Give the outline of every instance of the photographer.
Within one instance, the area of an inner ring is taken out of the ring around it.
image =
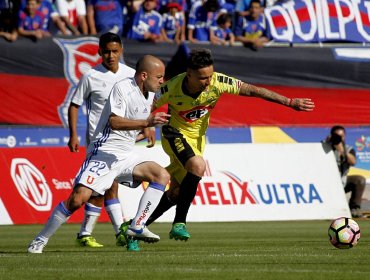
[[[363,216],[360,210],[362,196],[366,185],[366,180],[364,176],[358,175],[348,175],[350,167],[356,165],[356,154],[354,149],[350,146],[345,143],[346,134],[345,133],[345,128],[337,125],[332,127],[330,134],[325,141],[329,145],[330,145],[334,153],[341,177],[344,188],[346,193],[351,192],[351,196],[349,202],[349,206],[351,211],[352,217],[363,217]]]

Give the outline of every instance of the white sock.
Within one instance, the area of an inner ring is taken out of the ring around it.
[[[104,201],[105,208],[109,216],[115,232],[117,234],[119,233],[119,229],[121,225],[123,222],[122,208],[119,200],[117,199],[112,199]]]
[[[142,196],[140,201],[138,210],[135,217],[132,222],[130,226],[137,228],[141,228],[145,226],[146,222],[152,213],[158,205],[165,189],[165,186],[162,185],[157,183],[150,183],[148,187]]]
[[[62,201],[55,207],[47,222],[44,227],[41,231],[37,236],[36,238],[41,239],[46,243],[47,243],[48,239],[57,231],[62,224],[66,222],[71,215],[72,214],[65,206],[63,201]]]
[[[85,206],[85,211],[84,220],[81,226],[79,236],[82,236],[91,235],[97,221],[100,216],[101,211],[102,207],[98,207],[90,203],[86,203]]]

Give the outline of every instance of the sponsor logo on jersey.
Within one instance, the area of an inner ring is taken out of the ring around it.
[[[179,114],[185,121],[190,123],[195,121],[201,118],[210,112],[213,108],[212,106],[198,106],[188,110],[184,111],[180,111]]]
[[[19,193],[24,200],[31,206],[35,209],[39,211],[49,211],[51,207],[52,203],[52,193],[48,185],[44,176],[31,162],[24,158],[14,158],[11,163],[11,176],[16,187]]]
[[[69,88],[63,103],[59,105],[58,109],[59,117],[66,128],[68,124],[68,108],[74,92],[82,75],[96,65],[101,62],[101,58],[98,53],[98,38],[92,37],[84,37],[86,38],[71,39],[53,38],[54,42],[61,48],[64,56],[64,73],[66,78],[69,83]],[[82,115],[81,118],[86,118],[82,113],[78,116]]]
[[[89,184],[92,184],[95,178],[89,175],[87,179],[86,178],[86,182]]]

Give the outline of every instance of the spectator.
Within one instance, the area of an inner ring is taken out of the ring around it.
[[[54,5],[54,1],[52,0],[39,0],[40,3],[38,7],[38,11],[42,14],[44,19],[43,22],[43,30],[52,33],[52,34],[60,32],[64,35],[68,35],[65,25],[61,19]],[[21,3],[21,7],[20,9],[22,10],[26,8],[26,0],[22,0]],[[53,25],[50,24],[52,21]],[[55,29],[56,26],[56,31]]]
[[[223,13],[222,15],[221,13],[217,19],[217,27],[214,32],[214,36],[211,37],[211,43],[221,45],[228,45],[232,46],[234,44],[235,38],[235,37],[231,29],[232,21],[232,16],[229,14]]]
[[[45,37],[49,37],[51,34],[47,31],[43,29],[44,19],[43,15],[38,9],[40,4],[40,0],[27,0],[25,9],[19,12],[19,20],[18,31],[19,35],[27,37],[34,39],[41,39]]]
[[[250,47],[253,49],[261,48],[264,44],[268,42],[269,40],[266,34],[266,27],[265,18],[262,10],[261,3],[257,0],[251,0],[249,11],[251,13],[245,17],[239,17],[237,25],[235,31],[236,41],[242,42],[246,47]]]
[[[18,35],[17,32],[17,24],[18,16],[17,16],[19,8],[18,1],[11,1],[1,0],[0,3],[0,36],[11,42],[15,41],[16,40]]]
[[[124,20],[123,12],[124,4],[125,0],[88,0],[87,9],[87,20],[90,32],[90,34],[95,35],[99,33],[103,33],[110,32],[120,35],[122,35]]]
[[[146,41],[157,42],[162,40],[161,32],[162,24],[162,16],[155,10],[157,5],[156,0],[145,0],[140,8],[133,17],[133,21],[131,27],[128,34],[128,38],[134,39],[142,41]]]
[[[175,3],[177,4],[182,8],[178,10],[185,14],[187,11],[188,13],[188,4],[186,0],[158,0],[158,5],[157,10],[162,14],[163,14],[168,11],[168,6],[166,5]]]
[[[221,8],[231,15],[234,14],[236,7],[237,1],[235,0],[219,0],[219,5],[220,3]]]
[[[361,212],[361,201],[364,191],[366,184],[366,180],[364,176],[358,175],[348,175],[351,166],[354,166],[356,163],[356,155],[355,151],[352,146],[346,144],[346,132],[343,126],[336,125],[331,128],[330,134],[324,142],[333,150],[335,157],[339,170],[343,185],[346,193],[351,192],[351,195],[349,201],[349,205],[351,212],[353,218],[363,217],[363,214]]]
[[[67,27],[73,35],[80,35],[80,30],[84,35],[88,35],[88,28],[86,18],[86,6],[84,0],[56,0],[57,9],[61,18]]]
[[[238,16],[244,17],[250,15],[250,10],[249,8],[252,1],[250,0],[237,0],[236,7],[235,6],[235,11],[236,11]],[[262,0],[258,2],[260,2],[262,7],[265,6],[265,2],[267,1]],[[273,1],[269,1],[267,2],[271,2]]]
[[[211,37],[210,33],[215,31],[214,30],[217,26],[216,20],[218,15],[221,11],[219,2],[216,0],[202,0],[194,3],[191,9],[189,14],[188,31],[188,40],[193,43],[202,42],[209,42]]]
[[[162,35],[164,41],[172,43],[172,42],[176,42],[178,44],[185,41],[185,25],[184,21],[185,21],[184,15],[182,12],[182,7],[179,3],[171,2],[167,4],[167,8],[168,12],[167,12],[162,15],[163,19],[163,23],[161,31]]]

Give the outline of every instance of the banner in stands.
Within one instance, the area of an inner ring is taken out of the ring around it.
[[[265,48],[255,52],[242,47],[227,48],[223,46],[206,45],[212,50],[215,61],[215,70],[241,79],[246,82],[266,87],[290,97],[310,97],[318,103],[313,113],[299,113],[285,107],[252,98],[244,98],[225,94],[212,112],[211,126],[240,126],[273,124],[278,125],[324,125],[335,123],[350,125],[368,124],[370,117],[370,86],[368,78],[369,58],[362,60],[360,55],[355,60],[344,60],[338,49],[334,50],[327,48]],[[82,74],[100,61],[97,52],[97,37],[85,37],[69,39],[56,37],[42,40],[35,43],[22,37],[11,44],[0,39],[0,98],[5,105],[0,116],[0,124],[30,125],[39,126],[67,126],[67,111],[72,94]],[[167,64],[171,61],[178,48],[175,44],[145,44],[133,41],[124,41],[126,64],[134,66],[138,58],[149,53],[158,56]],[[78,125],[85,125],[86,119],[85,106],[81,106]],[[199,45],[186,44],[190,48],[199,47]],[[351,52],[347,50],[346,57],[348,59]],[[362,48],[363,53],[370,48]]]
[[[366,0],[295,0],[285,2],[282,4],[273,6],[265,9],[265,14],[268,24],[268,28],[274,41],[298,43],[334,41],[370,42],[370,1]]]
[[[209,144],[206,150],[207,171],[199,186],[189,214],[189,221],[237,221],[282,220],[330,219],[340,216],[350,216],[349,211],[333,153],[325,153],[321,144]],[[0,195],[0,224],[22,224],[45,223],[53,208],[61,201],[66,199],[71,192],[74,178],[84,158],[84,151],[72,154],[65,148],[15,148],[13,149],[0,149],[1,158],[0,165],[2,172],[2,191]],[[143,186],[136,189],[120,188],[120,197],[127,216],[132,217],[136,212],[139,200],[143,191]],[[143,152],[163,166],[168,165],[168,158],[160,146],[148,149],[143,146],[135,146],[136,152]],[[80,222],[82,218],[82,208],[71,217],[70,222]],[[173,212],[168,212],[161,220],[170,222],[173,218]],[[100,221],[108,221],[107,214],[103,210]]]

